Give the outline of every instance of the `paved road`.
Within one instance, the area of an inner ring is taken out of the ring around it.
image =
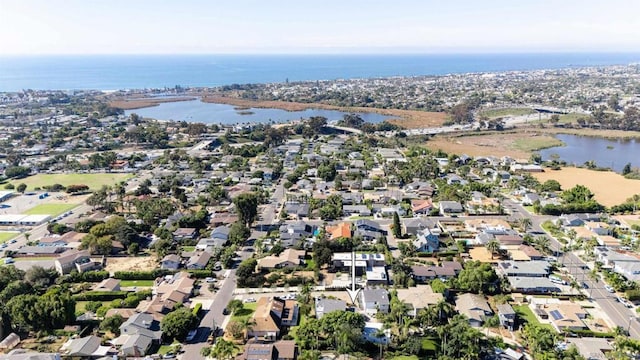
[[[562,254],[563,244],[548,234],[540,225],[544,222],[555,217],[549,216],[533,215],[527,212],[521,205],[514,202],[506,198],[504,202],[505,207],[512,210],[514,215],[531,218],[532,222],[532,231],[543,233],[550,239],[550,248],[555,252],[561,255],[558,259],[579,284],[586,283],[589,288],[585,290],[591,297],[609,317],[614,324],[626,330],[628,329],[631,337],[635,339],[640,339],[640,322],[633,311],[617,301],[616,294],[610,293],[604,289],[605,282],[600,279],[597,283],[588,276],[590,271],[585,262],[572,252]]]
[[[210,308],[201,321],[198,330],[198,334],[192,343],[188,344],[183,347],[184,352],[181,356],[181,359],[189,360],[194,359],[205,359],[200,353],[202,348],[208,346],[207,339],[211,331],[217,326],[222,326],[226,317],[221,313],[233,296],[233,293],[236,287],[236,281],[235,270],[231,269],[222,286],[213,297],[213,301]]]

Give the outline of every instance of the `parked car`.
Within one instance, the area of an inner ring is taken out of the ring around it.
[[[615,291],[611,286],[607,285],[606,286],[605,284],[604,289],[610,293],[615,293]]]
[[[188,342],[190,342],[194,340],[197,334],[197,329],[193,330],[191,330],[188,334],[185,340]]]
[[[254,298],[247,298],[242,301],[245,303],[255,303],[256,301],[256,299]]]
[[[582,282],[582,288],[587,289],[589,288],[588,284],[586,282]]]

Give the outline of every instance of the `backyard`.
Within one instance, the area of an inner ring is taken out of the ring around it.
[[[523,320],[524,322],[532,324],[540,325],[541,327],[545,327],[553,330],[553,326],[549,324],[544,324],[539,322],[535,315],[529,307],[528,305],[513,305],[512,307],[516,312],[519,318]]]

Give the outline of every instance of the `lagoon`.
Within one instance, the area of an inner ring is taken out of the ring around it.
[[[552,156],[558,155],[560,159],[565,161],[570,164],[581,165],[588,161],[593,160],[598,167],[607,167],[612,169],[617,172],[621,172],[624,167],[627,163],[631,163],[632,167],[640,167],[640,141],[635,139],[631,140],[615,139],[609,139],[593,137],[563,134],[559,134],[555,137],[564,142],[564,146],[550,148],[541,150],[540,153],[544,160],[550,160]]]
[[[313,116],[324,116],[330,121],[342,119],[346,112],[336,110],[314,109],[307,109],[303,111],[291,111],[269,108],[253,108],[238,110],[232,105],[225,104],[207,103],[197,100],[186,101],[162,103],[157,106],[126,111],[126,115],[134,113],[146,118],[153,118],[159,120],[168,120],[194,122],[200,122],[210,124],[270,123],[271,122],[280,123],[309,118]],[[365,122],[378,123],[392,117],[375,113],[357,113]]]

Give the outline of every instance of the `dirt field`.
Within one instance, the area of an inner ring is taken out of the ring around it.
[[[561,184],[563,189],[568,189],[578,184],[584,185],[594,193],[597,201],[606,206],[611,206],[620,204],[633,195],[640,193],[640,180],[634,180],[626,179],[622,176],[613,172],[604,172],[578,168],[569,167],[557,171],[547,170],[543,173],[537,173],[533,174],[539,181],[543,182],[550,179],[555,179]]]
[[[147,107],[156,106],[162,103],[170,102],[187,101],[195,100],[197,98],[191,97],[175,97],[171,98],[138,98],[118,99],[110,101],[109,104],[110,106],[126,110],[138,109]]]
[[[528,159],[532,151],[544,148],[561,145],[563,143],[551,136],[542,134],[536,131],[521,131],[519,132],[498,132],[485,135],[469,136],[437,136],[427,142],[426,146],[433,150],[441,149],[445,152],[459,154],[465,154],[471,156],[509,156],[518,159]]]
[[[342,107],[318,103],[305,103],[278,101],[254,101],[230,97],[205,95],[201,97],[203,102],[226,104],[246,108],[274,108],[289,111],[301,111],[313,108],[318,109],[337,110],[347,112],[364,112],[375,113],[395,117],[398,119],[390,119],[389,122],[396,124],[405,128],[420,128],[441,126],[447,119],[448,115],[445,113],[410,110],[390,109],[381,109],[365,107]]]
[[[107,258],[107,264],[105,270],[111,273],[118,271],[148,271],[153,270],[159,266],[154,256],[148,256],[146,257],[135,257]]]

